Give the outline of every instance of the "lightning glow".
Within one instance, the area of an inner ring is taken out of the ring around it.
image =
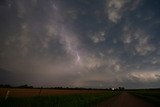
[[[80,61],[80,57],[78,53],[78,51],[76,51],[77,60],[76,61],[78,64]]]

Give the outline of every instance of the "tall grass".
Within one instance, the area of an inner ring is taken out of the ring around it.
[[[98,93],[86,94],[82,94],[66,95],[62,95],[46,96],[40,96],[21,98],[11,97],[6,100],[4,100],[4,99],[0,101],[0,106],[3,107],[89,107],[98,103],[109,98],[119,94],[121,92],[104,92],[102,93]]]

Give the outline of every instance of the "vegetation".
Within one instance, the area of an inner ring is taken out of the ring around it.
[[[29,90],[29,88],[40,89],[58,89],[61,90],[59,89],[65,90],[63,89],[69,90],[67,89],[72,90],[113,90],[113,88],[107,88],[103,89],[95,88],[91,88],[77,87],[36,87],[30,86],[26,84],[18,86],[12,86],[8,84],[0,84],[0,88],[26,88],[24,89],[28,88]],[[118,91],[122,91],[126,89],[123,87],[117,87],[119,88],[114,88],[114,90]]]
[[[153,90],[155,89],[149,89],[151,90],[147,89],[149,90],[142,89],[144,90],[133,90],[128,92],[130,93],[145,100],[151,103],[152,103],[157,106],[160,106],[160,90],[155,90],[157,89]]]
[[[88,107],[96,104],[100,102],[116,95],[120,94],[120,92],[116,91],[110,91],[106,92],[98,93],[82,94],[65,95],[60,95],[46,96],[42,96],[26,97],[9,97],[7,100],[1,99],[0,103],[1,107]]]
[[[33,88],[33,86],[28,86],[27,84],[19,86],[14,87],[8,84],[0,84],[0,88]]]

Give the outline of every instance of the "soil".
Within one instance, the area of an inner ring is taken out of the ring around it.
[[[82,94],[97,93],[106,92],[108,91],[102,90],[66,90],[60,89],[62,90],[54,89],[20,89],[14,88],[16,89],[12,88],[11,89],[7,88],[9,89],[5,88],[0,88],[0,98],[3,97],[5,97],[8,90],[9,92],[10,90],[9,97],[30,97],[40,95],[63,95],[78,94]]]

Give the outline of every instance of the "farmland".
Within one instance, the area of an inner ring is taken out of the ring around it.
[[[0,88],[0,106],[3,107],[159,107],[160,105],[160,90],[156,89],[149,90],[149,89],[128,90],[123,91],[117,90],[112,91],[100,89],[101,90],[81,89],[38,89],[34,88],[30,89],[24,88]],[[7,93],[9,93],[7,100],[6,97]]]
[[[5,97],[5,96],[7,92],[7,91],[11,91],[10,92],[9,96],[14,97],[28,97],[43,95],[63,95],[78,94],[84,94],[95,93],[99,93],[106,92],[106,90],[81,90],[65,89],[29,89],[21,88],[23,89],[19,88],[0,88],[0,97]]]
[[[48,89],[15,89],[1,88],[0,90],[1,102],[0,102],[2,107],[10,107],[8,106],[17,107],[47,107],[45,106],[50,107],[73,107],[71,106],[78,107],[86,107],[94,105],[102,101],[112,97],[120,94],[120,92],[119,91],[113,92],[114,91],[98,90],[66,90]],[[4,100],[6,94],[9,89],[10,93],[6,101],[5,98]]]
[[[155,90],[157,89],[152,89],[148,90],[142,89],[144,90],[136,90],[128,91],[129,93],[140,98],[145,100],[146,101],[151,103],[157,106],[160,106],[160,90],[159,89]]]

